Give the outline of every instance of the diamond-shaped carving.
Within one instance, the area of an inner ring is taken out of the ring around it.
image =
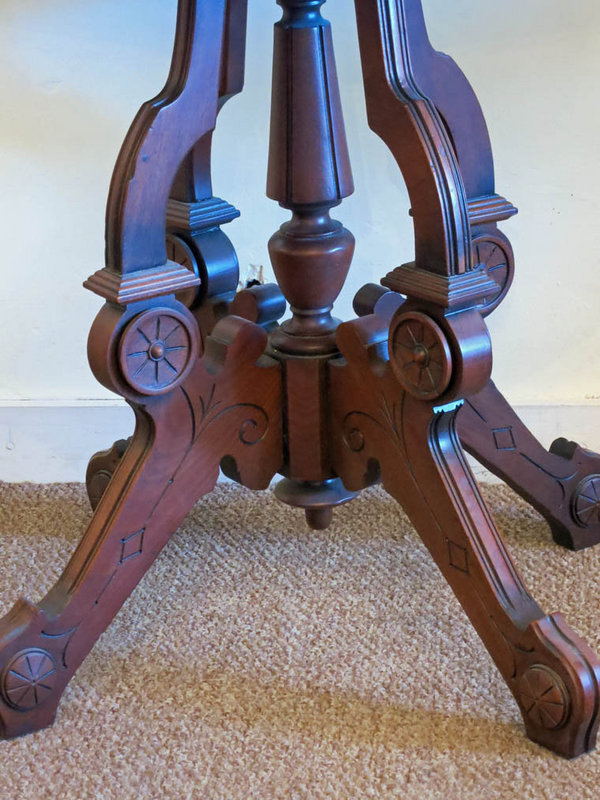
[[[449,558],[449,562],[451,566],[460,571],[469,574],[468,555],[467,549],[451,540],[446,539],[448,547]]]
[[[143,541],[145,529],[141,529],[141,530],[121,539],[121,551],[120,564],[128,560],[141,554],[143,549]]]
[[[511,426],[503,428],[494,429],[493,434],[497,450],[500,451],[512,451],[516,450],[516,444]]]

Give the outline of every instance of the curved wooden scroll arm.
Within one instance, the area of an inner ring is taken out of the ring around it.
[[[109,299],[125,302],[175,290],[177,299],[193,311],[200,330],[201,347],[219,319],[231,312],[262,325],[272,324],[283,312],[281,293],[275,286],[260,287],[249,297],[247,292],[236,293],[239,276],[237,253],[221,226],[240,215],[236,208],[213,194],[211,175],[211,153],[214,130],[212,126],[186,153],[173,179],[166,208],[167,254],[171,262],[165,267],[151,267],[121,276],[107,268],[91,278],[86,285]],[[195,114],[200,103],[208,104],[212,114],[215,107],[215,82],[218,78],[216,106],[217,113],[228,100],[243,89],[244,76],[247,0],[227,0],[219,71],[212,68],[203,78],[211,82],[211,90],[195,97],[202,74],[195,75],[195,82],[188,82],[177,98],[171,89],[183,82],[195,63],[193,55],[182,52],[190,48],[200,51],[205,47],[202,37],[211,38],[213,31],[202,27],[201,19],[195,18],[196,28],[184,36],[181,26],[190,24],[188,4],[181,1],[173,66],[167,87],[159,97],[142,108],[123,146],[115,172],[109,203],[107,242],[115,244],[114,236],[128,225],[137,225],[135,215],[126,221],[110,213],[126,196],[131,187],[118,185],[126,164],[136,159],[135,152],[141,152],[143,136],[135,133],[143,122],[148,127],[155,114],[163,113],[167,101],[159,99],[171,91],[173,103],[179,101],[177,113],[172,112],[160,132],[170,148],[175,142],[180,154],[186,149],[178,124],[169,131],[169,124],[177,123],[177,114]],[[109,449],[95,454],[89,462],[86,479],[92,507],[96,507],[128,445],[128,441],[120,440]],[[158,257],[159,246],[164,236],[163,210],[154,204],[156,254],[149,262]],[[147,182],[143,191],[144,203],[155,204],[155,180]],[[160,164],[159,177],[164,195],[170,180]],[[196,126],[188,145],[202,128]],[[169,160],[170,170],[178,157]],[[196,58],[200,70],[204,64]],[[236,297],[236,308],[230,306]]]
[[[416,267],[446,276],[463,273],[472,268],[469,223],[465,189],[449,135],[433,103],[421,89],[407,54],[406,44],[407,30],[403,4],[392,0],[355,0],[369,124],[390,148],[402,171],[411,200],[415,229]]]
[[[119,155],[111,183],[106,216],[106,266],[87,281],[85,286],[113,302],[125,303],[184,290],[199,284],[199,278],[183,267],[167,259],[165,242],[167,206],[174,182],[180,198],[188,201],[204,199],[210,191],[210,136],[215,126],[218,109],[231,95],[240,90],[243,80],[243,44],[245,34],[246,0],[179,0],[176,37],[170,73],[163,91],[141,107],[127,135]]]
[[[513,256],[509,241],[496,231],[495,223],[516,213],[514,206],[495,193],[493,160],[487,127],[475,93],[462,72],[451,58],[434,50],[427,35],[421,0],[355,0],[370,126],[387,144],[401,168],[411,200],[415,231],[415,263],[397,268],[382,282],[391,289],[448,307],[472,304],[496,307],[509,288]]]
[[[421,0],[405,0],[397,6],[403,30],[403,45],[409,67],[422,92],[433,102],[448,131],[457,156],[466,193],[469,198],[495,194],[495,185],[493,157],[487,125],[478,99],[470,83],[460,68],[450,56],[436,50],[429,40]]]
[[[492,313],[509,290],[514,270],[514,258],[509,239],[497,229],[497,222],[516,214],[516,208],[495,193],[494,168],[488,132],[479,102],[465,76],[452,59],[432,48],[427,33],[421,0],[356,0],[361,33],[365,79],[371,124],[397,156],[410,189],[417,236],[441,237],[451,218],[436,219],[432,227],[431,207],[438,211],[431,198],[436,190],[448,189],[452,184],[448,177],[435,184],[442,163],[432,160],[430,166],[420,167],[429,183],[425,199],[411,188],[410,156],[425,141],[450,163],[446,144],[451,143],[462,181],[455,184],[456,192],[465,192],[472,239],[473,264],[481,263],[497,287],[482,299],[482,314]],[[466,448],[485,465],[509,483],[548,519],[556,541],[576,550],[599,542],[600,524],[593,511],[599,478],[600,457],[559,439],[548,453],[524,426],[492,383],[467,402],[459,416],[459,433]],[[445,283],[418,264],[398,267],[381,282],[391,290],[451,308],[454,282],[457,303],[472,304],[479,302],[472,292],[463,293],[466,277],[451,278]],[[381,287],[367,286],[356,297],[356,308],[361,315],[370,313],[377,305],[395,303],[392,297],[386,298]],[[416,126],[425,96],[430,104],[428,126]],[[401,118],[412,120],[413,126],[395,124]],[[440,122],[448,137],[436,136]]]
[[[217,102],[217,111],[220,111],[227,101],[242,91],[244,80],[247,7],[247,0],[227,0]],[[170,194],[171,198],[184,202],[200,202],[212,197],[211,166],[211,151],[213,128],[198,141],[185,157],[174,179]]]
[[[144,104],[135,119],[122,146],[113,176],[107,210],[107,266],[89,279],[84,285],[109,300],[125,303],[175,291],[178,300],[194,311],[200,330],[202,344],[218,320],[226,313],[237,289],[239,274],[237,253],[220,226],[240,216],[236,208],[212,194],[211,158],[214,125],[208,124],[229,99],[241,91],[244,84],[247,0],[225,0],[222,42],[203,26],[203,21],[196,13],[197,1],[180,0],[172,65],[165,88],[155,99]],[[95,509],[130,441],[120,440],[110,448],[92,456],[87,469],[86,481],[92,505]],[[162,139],[169,157],[168,164],[156,160],[148,166],[148,171],[158,170],[144,185],[142,172],[134,173],[138,202],[151,210],[152,219],[138,228],[140,221],[130,204],[134,187],[123,177],[139,163],[139,156],[151,132],[155,142]],[[126,273],[127,265],[119,256],[120,238],[128,236],[144,240],[148,229],[152,231],[152,254],[147,260],[148,266]],[[212,51],[203,41],[208,32],[209,46],[219,48],[220,58],[210,65],[210,71],[191,73],[195,65],[202,67],[210,61]],[[177,123],[179,114],[190,117],[192,130],[186,142]],[[207,110],[206,119],[194,121],[201,102]],[[194,95],[207,81],[211,85],[208,92]],[[165,191],[169,193],[168,203],[163,208]],[[162,118],[162,127],[158,130],[155,121]],[[162,194],[154,193],[157,180]],[[172,171],[179,158],[181,163]],[[162,260],[170,259],[161,267]]]

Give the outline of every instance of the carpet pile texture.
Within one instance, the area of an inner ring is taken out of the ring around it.
[[[195,507],[79,670],[64,695],[54,727],[22,739],[0,743],[0,799],[199,800],[340,800],[389,800],[595,799],[600,798],[600,752],[567,763],[525,739],[519,712],[488,655],[401,509],[379,489],[371,489],[336,513],[333,527],[324,533],[307,530],[301,513],[278,504],[271,492],[253,493],[232,485],[222,485]],[[83,487],[78,484],[0,484],[0,613],[5,614],[19,595],[39,600],[59,574],[91,516]],[[544,521],[507,488],[489,485],[484,492],[526,583],[547,613],[560,610],[596,651],[600,651],[600,547],[574,555],[554,545]]]

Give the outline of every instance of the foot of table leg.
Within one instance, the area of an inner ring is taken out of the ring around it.
[[[217,465],[198,481],[192,493],[185,477],[177,471],[190,440],[190,426],[183,424],[177,429],[170,426],[164,412],[153,419],[139,411],[136,432],[113,480],[101,499],[88,528],[61,577],[39,606],[21,599],[0,622],[0,736],[10,738],[34,731],[52,724],[63,691],[78,667],[146,571],[199,495],[210,491],[218,475]],[[184,413],[185,398],[177,396],[169,406],[172,413]],[[166,450],[171,450],[171,457],[165,457]]]

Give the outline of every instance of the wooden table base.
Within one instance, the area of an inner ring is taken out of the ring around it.
[[[600,457],[562,439],[544,451],[491,382],[491,344],[484,319],[500,304],[510,287],[515,261],[509,241],[496,225],[517,210],[496,192],[489,136],[477,98],[456,63],[431,48],[419,0],[355,0],[369,122],[395,155],[410,193],[415,231],[415,261],[392,270],[379,285],[366,285],[355,298],[356,319],[339,324],[330,311],[347,275],[354,249],[354,236],[329,214],[353,189],[329,24],[321,17],[322,0],[278,0],[284,15],[276,25],[268,195],[291,211],[291,219],[271,238],[269,249],[278,284],[252,287],[236,294],[238,263],[234,248],[221,227],[239,214],[230,204],[213,195],[210,174],[211,142],[219,108],[243,87],[246,0],[180,0],[173,66],[164,90],[140,110],[126,138],[115,169],[107,210],[106,263],[85,285],[107,300],[89,334],[89,359],[96,377],[132,405],[137,421],[134,436],[93,457],[86,476],[94,517],[60,579],[39,605],[21,599],[0,623],[0,733],[7,739],[51,725],[64,687],[193,504],[214,487],[220,470],[253,490],[266,488],[277,473],[285,477],[275,490],[282,501],[304,508],[311,527],[327,527],[334,508],[377,481],[403,506],[489,651],[520,708],[528,737],[567,758],[594,748],[600,708],[600,663],[559,614],[546,616],[524,587],[464,457],[463,447],[512,486],[547,518],[557,543],[577,550],[600,541]],[[292,316],[279,325],[287,299]]]

